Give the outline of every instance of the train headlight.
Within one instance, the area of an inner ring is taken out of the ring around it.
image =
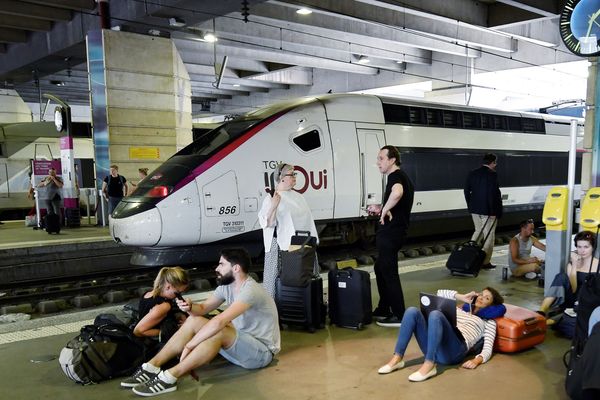
[[[162,198],[166,197],[169,193],[169,188],[166,186],[155,186],[147,192],[145,196],[147,197],[156,198]]]

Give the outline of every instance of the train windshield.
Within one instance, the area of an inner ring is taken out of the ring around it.
[[[123,217],[123,213],[127,214],[141,211],[139,207],[148,207],[170,194],[175,186],[187,176],[194,168],[200,164],[219,148],[240,136],[261,119],[241,119],[226,123],[210,131],[206,132],[198,139],[180,151],[160,166],[137,184],[131,196],[127,197],[122,206],[115,209],[115,215]]]
[[[209,155],[224,144],[227,143],[236,138],[260,121],[260,119],[243,119],[241,120],[237,120],[226,123],[217,128],[207,132],[202,135],[195,141],[176,154],[178,155]]]

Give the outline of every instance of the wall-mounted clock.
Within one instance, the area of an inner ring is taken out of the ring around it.
[[[66,129],[67,120],[66,116],[66,112],[63,107],[59,106],[58,105],[55,109],[54,116],[54,120],[57,131],[60,132]]]
[[[599,44],[600,36],[600,0],[567,0],[560,17],[559,23],[560,35],[567,48],[576,55],[587,57],[600,55],[600,48]]]

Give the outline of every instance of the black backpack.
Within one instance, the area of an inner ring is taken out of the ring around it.
[[[136,338],[127,326],[120,324],[106,324],[101,326],[87,325],[82,327],[79,335],[71,340],[67,344],[61,351],[59,358],[59,362],[64,373],[72,380],[83,385],[92,384],[116,377],[130,375],[146,359],[146,350],[143,340]]]
[[[600,398],[600,361],[597,355],[600,350],[600,322],[594,328],[581,355],[577,357],[574,352],[567,352],[567,355],[571,354],[571,358],[568,362],[569,366],[569,371],[565,383],[565,389],[570,398],[576,400],[580,400],[596,399]]]

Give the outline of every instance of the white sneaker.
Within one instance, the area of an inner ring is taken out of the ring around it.
[[[537,278],[537,273],[532,271],[527,273],[523,276],[527,279],[532,280]]]

